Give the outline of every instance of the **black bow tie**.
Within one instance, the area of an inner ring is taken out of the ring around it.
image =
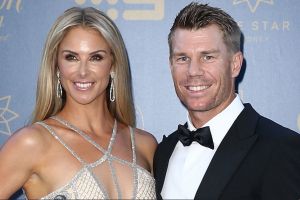
[[[214,149],[214,146],[211,134],[210,129],[207,125],[207,127],[200,128],[194,131],[191,131],[186,128],[186,126],[182,125],[178,125],[178,135],[177,133],[178,138],[184,146],[188,146],[194,141],[195,141],[204,146],[209,148]]]

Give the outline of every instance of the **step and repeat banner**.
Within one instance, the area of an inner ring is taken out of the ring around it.
[[[186,121],[187,113],[177,98],[171,77],[168,60],[168,52],[167,35],[174,19],[179,10],[192,1],[188,0],[38,0],[0,0],[0,146],[18,129],[24,126],[29,122],[35,101],[35,93],[37,77],[42,49],[48,32],[55,19],[66,9],[75,6],[85,7],[90,6],[97,8],[107,13],[117,24],[124,38],[129,55],[133,80],[134,94],[137,116],[137,126],[150,132],[160,141],[164,134],[169,134],[175,130],[178,124]],[[300,60],[299,51],[300,45],[299,0],[206,0],[201,2],[222,8],[234,17],[239,24],[244,34],[244,40],[245,70],[241,81],[238,86],[239,94],[244,102],[250,102],[259,113],[293,130],[300,132]]]

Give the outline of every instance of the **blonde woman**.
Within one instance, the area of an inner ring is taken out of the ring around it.
[[[18,131],[5,143],[0,152],[0,199],[7,199],[20,188],[23,188],[27,198],[32,199],[150,199],[155,198],[154,180],[152,176],[152,161],[157,142],[151,134],[135,128],[135,113],[131,88],[131,79],[128,59],[123,40],[116,25],[102,12],[93,8],[72,8],[65,11],[56,21],[50,31],[45,45],[37,87],[37,95],[32,124]]]

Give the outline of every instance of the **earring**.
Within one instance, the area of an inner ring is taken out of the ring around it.
[[[115,88],[114,83],[115,73],[113,72],[112,71],[110,75],[111,77],[110,94],[109,92],[110,96],[110,101],[113,102],[115,101]]]
[[[61,98],[62,96],[62,87],[60,81],[60,73],[58,69],[56,75],[57,75],[57,79],[56,94],[57,98]]]

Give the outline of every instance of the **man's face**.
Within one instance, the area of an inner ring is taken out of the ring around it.
[[[177,94],[182,103],[186,106],[189,111],[194,112],[212,112],[216,114],[223,110],[234,98],[234,79],[238,76],[242,62],[242,56],[241,52],[233,53],[228,50],[223,40],[223,34],[217,25],[209,25],[209,26],[196,30],[176,29],[172,39],[172,54],[170,58],[170,65],[175,88]]]

